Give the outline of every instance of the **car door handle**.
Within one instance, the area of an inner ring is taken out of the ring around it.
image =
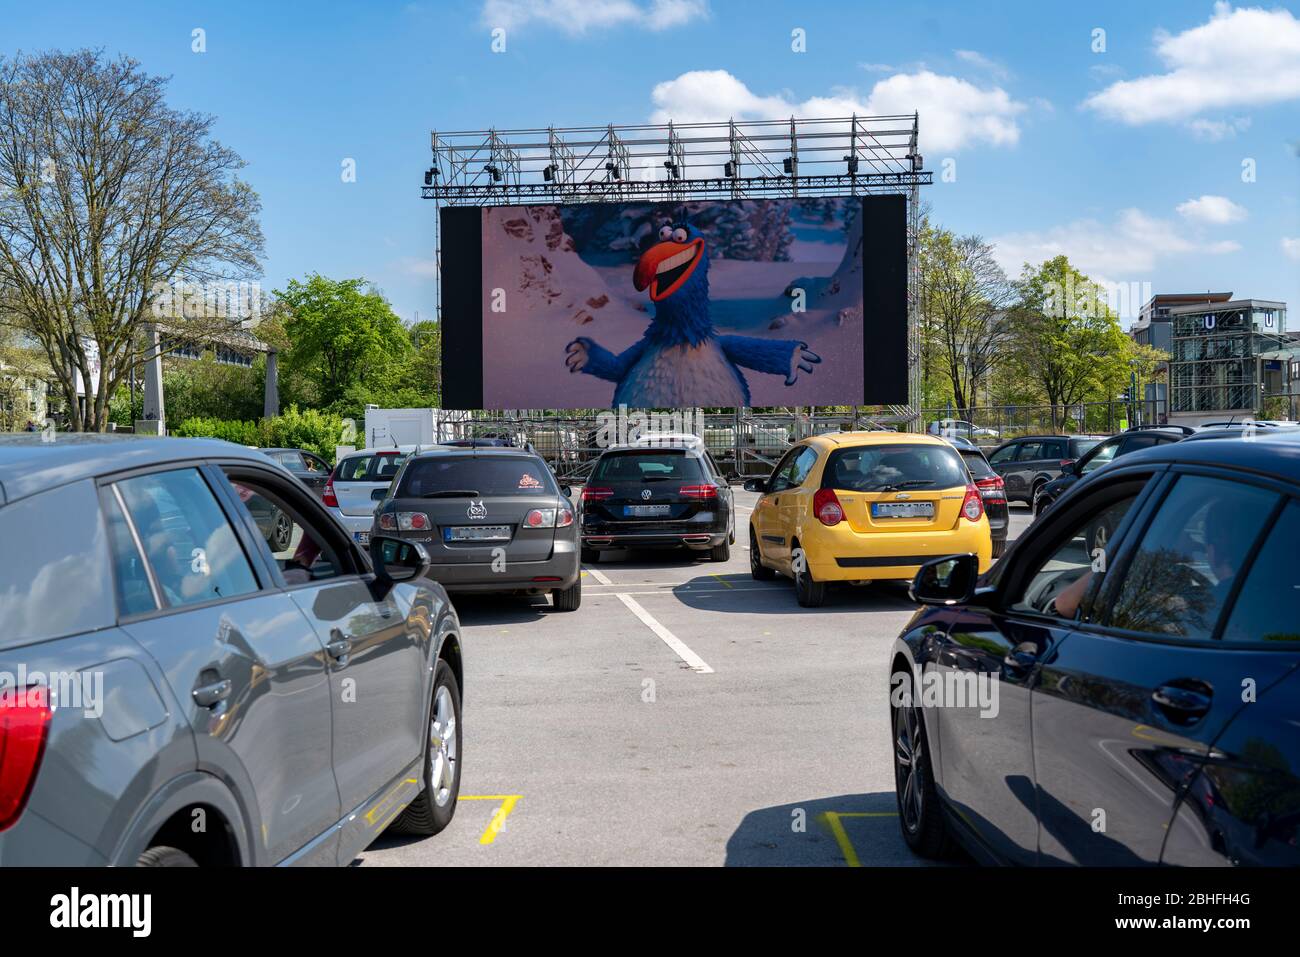
[[[207,708],[213,708],[228,697],[232,689],[232,683],[228,678],[195,688],[192,692],[192,697],[199,706]]]
[[[1039,660],[1037,646],[1031,643],[1022,643],[1011,650],[1003,659],[1004,670],[1021,677],[1032,668]]]
[[[331,632],[332,641],[327,644],[326,648],[330,656],[338,660],[345,659],[352,650],[352,637],[344,634],[337,629]]]
[[[1193,689],[1172,684],[1165,684],[1156,688],[1151,695],[1152,701],[1163,713],[1173,721],[1184,724],[1196,721],[1209,712],[1212,702],[1210,695]]]

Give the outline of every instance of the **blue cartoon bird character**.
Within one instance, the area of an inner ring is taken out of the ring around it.
[[[703,235],[685,222],[663,224],[656,243],[642,254],[633,273],[635,290],[647,291],[654,306],[654,317],[641,339],[617,356],[587,337],[578,337],[566,346],[566,363],[571,373],[582,372],[615,383],[613,406],[667,408],[688,406],[737,407],[750,405],[750,390],[741,368],[783,376],[786,386],[794,384],[800,372],[811,374],[821,359],[802,341],[716,334],[710,318],[708,276],[709,262]]]

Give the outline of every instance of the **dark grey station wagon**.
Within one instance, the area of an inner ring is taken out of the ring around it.
[[[302,484],[260,452],[210,440],[68,435],[47,443],[37,434],[0,437],[0,865],[197,865],[347,864],[386,828],[431,835],[448,825],[457,804],[461,747],[461,647],[459,621],[442,587],[425,577],[429,556],[419,543],[376,538],[368,555]],[[269,503],[293,520],[288,541],[268,541],[253,517]]]

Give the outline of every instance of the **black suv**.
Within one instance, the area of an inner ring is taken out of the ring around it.
[[[605,450],[597,461],[581,496],[582,561],[594,564],[603,550],[625,548],[684,548],[694,551],[707,551],[712,561],[728,561],[735,533],[731,490],[727,480],[701,442],[665,440],[649,444],[622,446]]]
[[[1021,437],[1007,442],[988,454],[988,461],[995,471],[1003,477],[1008,502],[1021,502],[1031,506],[1035,496],[1044,485],[1061,476],[1064,463],[1079,459],[1106,437],[1101,435],[1041,435]]]

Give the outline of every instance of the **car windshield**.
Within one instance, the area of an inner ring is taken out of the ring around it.
[[[658,481],[665,480],[703,481],[705,477],[698,460],[682,451],[661,450],[650,452],[632,451],[607,453],[597,462],[589,481],[593,486],[602,483]]]
[[[479,456],[466,455],[421,457],[411,461],[404,474],[396,496],[414,498],[444,495],[452,497],[476,497],[538,495],[558,495],[559,491],[547,466],[541,460],[523,456],[490,453]]]
[[[950,446],[909,445],[881,445],[837,449],[831,453],[824,472],[823,487],[852,491],[866,492],[899,489],[943,489],[966,485],[969,480],[959,454]]]
[[[1085,460],[1080,470],[1080,474],[1086,474],[1111,461],[1114,457],[1119,445],[1118,441],[1107,443],[1096,449],[1095,453]]]

